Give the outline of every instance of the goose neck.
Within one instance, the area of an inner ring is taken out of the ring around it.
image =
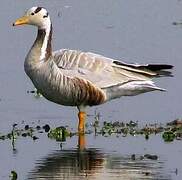
[[[52,24],[50,24],[50,25],[43,29],[38,29],[38,32],[36,42],[38,42],[40,46],[40,57],[39,59],[40,61],[44,59],[46,62],[52,54],[52,43],[51,45],[52,37]]]

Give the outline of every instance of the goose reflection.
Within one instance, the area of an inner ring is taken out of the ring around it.
[[[100,171],[98,170],[103,168],[104,157],[103,154],[100,150],[92,148],[82,150],[78,149],[74,149],[62,150],[55,151],[47,156],[47,157],[37,162],[37,167],[28,175],[30,175],[28,179],[78,179],[87,177],[91,177],[98,172]]]
[[[133,160],[130,155],[123,155],[115,153],[106,153],[100,149],[94,148],[86,148],[86,141],[84,135],[78,135],[78,148],[63,150],[58,150],[54,151],[46,157],[37,161],[36,166],[33,171],[30,172],[27,179],[39,180],[52,179],[58,180],[65,179],[106,179],[110,180],[119,179],[123,180],[138,179],[170,179],[169,174],[165,172],[164,167],[164,162],[158,160],[154,161],[155,160],[140,159],[140,158]]]

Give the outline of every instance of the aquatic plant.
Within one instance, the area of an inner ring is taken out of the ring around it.
[[[84,134],[90,134],[94,133],[96,137],[100,135],[106,137],[114,135],[117,137],[138,136],[142,136],[147,140],[149,139],[151,135],[161,134],[162,139],[166,142],[171,142],[175,140],[182,140],[182,120],[180,119],[175,120],[167,123],[166,125],[158,124],[149,124],[142,126],[137,123],[139,122],[130,121],[126,123],[127,122],[114,121],[116,122],[110,122],[104,121],[102,124],[97,116],[92,124],[88,125],[87,130]],[[16,124],[15,122],[12,126],[12,130],[9,132],[5,134],[0,133],[0,141],[9,140],[10,140],[14,151],[15,149],[16,151],[15,143],[16,145],[16,140],[21,137],[26,138],[30,138],[34,141],[39,139],[39,133],[47,133],[47,137],[50,139],[55,140],[61,142],[65,142],[68,137],[71,138],[72,136],[76,136],[79,134],[76,132],[69,130],[69,127],[61,126],[59,126],[51,129],[50,125],[46,124],[41,126],[40,125],[36,125],[33,127],[27,124],[22,127],[22,123],[21,125]]]

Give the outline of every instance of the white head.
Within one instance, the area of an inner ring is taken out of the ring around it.
[[[36,26],[40,29],[45,29],[50,28],[51,22],[50,17],[46,9],[41,7],[33,7],[31,8],[27,11],[26,11],[25,15],[15,21],[15,23],[13,23],[14,26],[19,25],[27,24]]]

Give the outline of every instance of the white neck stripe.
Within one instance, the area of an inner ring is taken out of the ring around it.
[[[46,34],[45,35],[41,49],[41,51],[40,60],[41,60],[45,59],[46,55],[46,51],[48,42],[51,29],[51,22],[50,22],[46,24],[45,29]]]

